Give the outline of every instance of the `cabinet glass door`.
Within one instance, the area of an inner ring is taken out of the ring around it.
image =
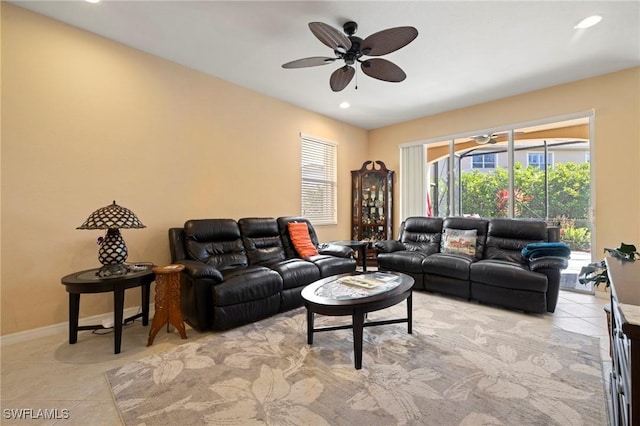
[[[387,169],[382,161],[366,161],[361,169],[352,171],[352,239],[370,242],[392,238],[392,198],[393,172]]]

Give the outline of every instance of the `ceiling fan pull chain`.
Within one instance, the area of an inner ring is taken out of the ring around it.
[[[355,86],[355,90],[359,89],[358,88],[358,76],[357,67],[355,67],[355,81],[356,79]]]

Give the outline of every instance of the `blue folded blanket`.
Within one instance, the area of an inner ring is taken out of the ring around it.
[[[529,244],[522,249],[522,256],[527,259],[532,259],[547,256],[555,256],[569,258],[571,251],[567,244],[559,242],[542,242],[540,243],[533,243]]]

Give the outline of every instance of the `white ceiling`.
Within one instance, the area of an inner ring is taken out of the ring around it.
[[[82,1],[11,1],[20,6],[275,98],[366,129],[379,127],[640,65],[640,1],[278,1],[121,1],[103,0],[96,5]],[[382,82],[366,76],[358,69],[356,91],[355,80],[341,93],[331,92],[328,77],[340,64],[300,69],[282,69],[282,63],[309,56],[333,56],[331,50],[314,37],[307,26],[309,22],[320,21],[340,29],[348,19],[360,24],[356,35],[362,38],[383,29],[399,26],[415,26],[419,37],[403,49],[384,56],[406,71],[407,79],[400,83]],[[588,30],[573,30],[574,24],[593,13],[603,16],[601,23]],[[351,103],[351,109],[339,109],[338,104],[345,100]]]

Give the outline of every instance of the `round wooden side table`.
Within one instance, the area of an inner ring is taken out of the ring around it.
[[[114,353],[118,355],[121,351],[122,329],[123,322],[129,322],[141,317],[144,326],[148,325],[149,315],[149,308],[150,286],[154,279],[154,275],[150,267],[145,267],[141,270],[129,271],[125,274],[108,277],[100,277],[98,273],[100,269],[92,269],[73,273],[63,277],[61,281],[69,295],[69,344],[76,344],[79,330],[88,330],[105,329],[103,325],[91,325],[79,326],[79,307],[81,294],[113,292],[114,296],[114,329],[115,333],[114,344]],[[125,289],[141,287],[142,305],[142,312],[127,318],[123,318]]]
[[[173,264],[168,266],[154,267],[152,270],[155,275],[156,286],[155,295],[155,311],[149,334],[147,346],[152,345],[154,339],[160,329],[166,324],[169,333],[169,325],[173,325],[179,332],[182,339],[186,339],[187,337],[180,306],[180,271],[184,270],[184,265],[178,264]]]

